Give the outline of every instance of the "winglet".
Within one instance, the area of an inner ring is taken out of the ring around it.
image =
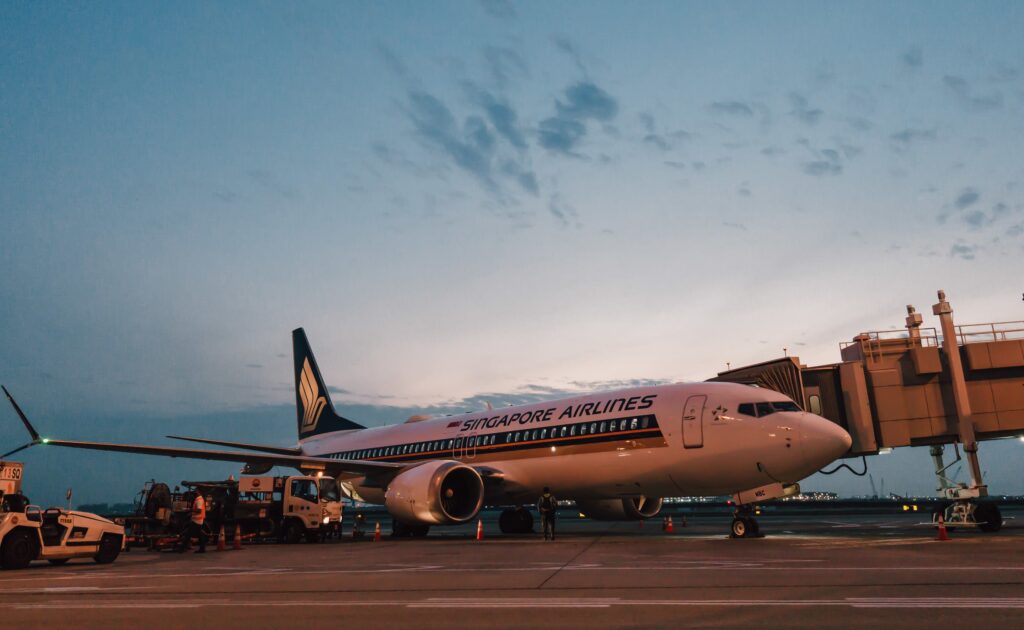
[[[6,396],[23,423],[34,442],[42,442],[42,439],[4,385],[0,387]]]

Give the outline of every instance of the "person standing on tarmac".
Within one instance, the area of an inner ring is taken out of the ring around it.
[[[197,492],[192,505],[191,514],[191,518],[183,535],[183,539],[179,544],[178,552],[183,553],[188,547],[191,539],[194,535],[198,540],[199,548],[195,553],[205,553],[207,538],[204,528],[206,513],[206,502],[201,492]]]
[[[542,495],[538,501],[537,506],[540,513],[543,526],[544,540],[555,540],[555,523],[556,517],[557,501],[550,491],[549,487],[544,486]]]

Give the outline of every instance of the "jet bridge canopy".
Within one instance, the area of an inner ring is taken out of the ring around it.
[[[797,357],[788,357],[722,372],[710,380],[753,384],[785,393],[805,409],[834,421],[848,431],[853,439],[850,455],[871,454],[882,448],[951,443],[959,439],[954,387],[965,387],[972,423],[978,439],[992,439],[1024,434],[1024,321],[955,326],[956,346],[963,367],[960,379],[952,372],[940,332],[933,328],[921,328],[921,316],[909,306],[906,329],[862,333],[839,345],[842,362],[812,367],[801,365]]]

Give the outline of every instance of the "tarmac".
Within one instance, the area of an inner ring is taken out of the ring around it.
[[[70,623],[76,627],[167,626],[234,628],[309,627],[313,624],[357,624],[361,627],[520,627],[534,625],[576,627],[838,627],[1024,627],[1024,519],[1009,518],[1000,533],[953,531],[949,542],[935,541],[935,529],[919,524],[929,517],[919,513],[834,516],[824,512],[810,515],[762,516],[763,539],[730,539],[725,515],[691,517],[685,527],[675,518],[675,533],[665,534],[658,519],[644,523],[599,523],[566,516],[560,520],[558,540],[545,542],[539,535],[500,536],[493,513],[484,517],[484,541],[474,540],[475,525],[433,531],[426,539],[371,539],[362,540],[290,545],[248,545],[240,551],[215,552],[213,543],[205,555],[130,551],[105,567],[82,559],[60,567],[36,562],[28,570],[0,572],[0,617],[8,628]]]

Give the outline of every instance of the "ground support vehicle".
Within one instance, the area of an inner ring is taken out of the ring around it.
[[[342,515],[341,502],[333,479],[308,476],[244,476],[237,480],[215,481],[182,481],[183,491],[176,487],[173,492],[166,484],[154,481],[148,482],[140,495],[135,515],[121,518],[129,530],[129,540],[132,545],[161,549],[174,544],[191,517],[191,507],[197,492],[207,499],[206,525],[209,536],[216,537],[223,526],[226,539],[232,542],[237,528],[245,540],[296,542],[304,539],[312,543],[340,532]]]
[[[59,508],[42,509],[38,506],[30,505],[20,491],[22,463],[0,462],[0,566],[5,569],[18,569],[27,567],[32,561],[45,559],[54,564],[62,564],[73,558],[93,558],[98,564],[112,563],[118,556],[124,544],[124,528],[105,518],[89,513]]]

